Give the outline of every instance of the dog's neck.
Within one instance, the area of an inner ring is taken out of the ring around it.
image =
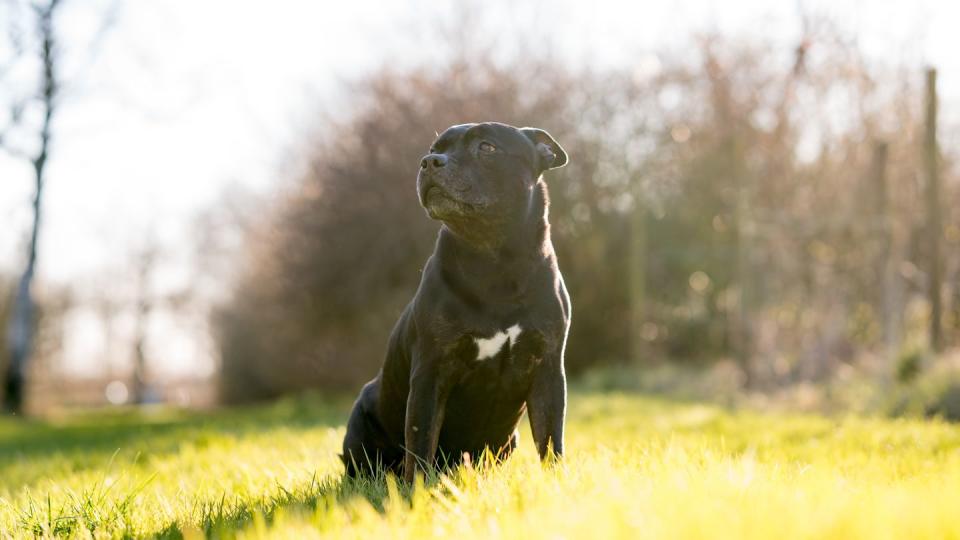
[[[477,294],[497,297],[520,295],[524,292],[529,277],[545,263],[554,257],[548,218],[549,201],[545,184],[541,178],[533,188],[527,210],[524,215],[514,220],[471,227],[452,227],[445,224],[440,231],[437,247],[437,254],[444,277],[459,289]]]

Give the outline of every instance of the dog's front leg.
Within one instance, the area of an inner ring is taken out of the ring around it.
[[[527,400],[528,413],[533,437],[541,460],[560,457],[563,453],[563,438],[567,392],[565,376],[562,363],[562,357],[558,357],[544,361],[537,369]]]
[[[433,466],[437,449],[440,430],[444,414],[445,396],[436,370],[422,367],[412,372],[405,419],[405,442],[404,479],[408,482],[412,482],[416,471]]]

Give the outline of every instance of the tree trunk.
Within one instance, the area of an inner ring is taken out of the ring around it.
[[[145,404],[147,400],[146,365],[146,361],[144,349],[144,336],[138,332],[138,336],[135,343],[135,350],[133,380],[132,402],[139,405]]]
[[[927,238],[929,243],[928,294],[931,311],[930,322],[930,347],[935,352],[941,351],[943,343],[942,334],[942,272],[941,249],[942,226],[941,207],[941,192],[939,172],[939,161],[937,141],[937,112],[936,69],[930,67],[926,73],[926,104],[924,148],[924,162],[926,173]]]
[[[734,345],[736,358],[744,377],[743,384],[746,389],[753,389],[757,382],[752,363],[751,309],[753,300],[751,288],[753,278],[751,265],[750,242],[751,230],[748,222],[749,204],[745,174],[738,166],[735,170],[737,187],[735,208],[736,242],[735,279],[738,289],[738,295],[735,316]],[[733,150],[733,159],[738,160],[737,142],[732,140]]]
[[[894,358],[900,342],[899,309],[899,296],[897,288],[896,269],[893,253],[893,220],[890,212],[889,195],[887,180],[888,144],[883,141],[876,141],[874,145],[871,172],[872,191],[875,195],[874,209],[873,231],[878,241],[878,252],[874,266],[877,272],[879,289],[876,306],[880,314],[884,352],[889,363]],[[891,374],[892,365],[888,370]]]
[[[7,328],[8,360],[6,368],[3,401],[5,411],[15,414],[22,413],[24,400],[25,370],[26,363],[29,357],[32,340],[34,312],[34,306],[30,291],[33,273],[33,268],[30,264],[19,282],[14,300],[14,305]]]
[[[631,231],[629,243],[629,275],[631,318],[631,330],[630,334],[632,363],[637,364],[641,362],[645,355],[645,345],[642,327],[645,321],[646,271],[646,209],[642,207],[640,197],[636,196],[634,202],[634,207],[630,219]]]
[[[137,303],[136,325],[134,347],[134,358],[132,388],[132,402],[139,405],[145,404],[148,400],[149,388],[147,382],[147,363],[145,349],[147,320],[151,310],[151,305],[147,298],[147,292],[145,291],[148,266],[144,265],[140,272],[139,297]]]
[[[14,414],[20,414],[23,410],[26,369],[31,356],[35,322],[35,305],[32,293],[32,284],[35,273],[39,232],[41,221],[43,185],[46,151],[48,137],[44,136],[40,154],[34,162],[35,180],[35,191],[32,205],[33,215],[31,233],[28,249],[26,267],[20,279],[8,328],[8,347],[9,359],[5,381],[4,402],[5,409]]]

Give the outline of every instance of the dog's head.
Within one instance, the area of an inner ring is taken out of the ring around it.
[[[507,224],[523,216],[529,207],[541,174],[546,170],[564,166],[567,162],[567,155],[558,143],[544,130],[533,128],[517,128],[505,124],[491,122],[459,125],[448,128],[435,140],[428,153],[421,161],[417,184],[420,202],[430,217],[442,221],[455,230],[483,224]]]

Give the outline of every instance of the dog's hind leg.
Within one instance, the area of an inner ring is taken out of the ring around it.
[[[382,471],[395,469],[399,460],[398,452],[390,452],[387,446],[388,442],[383,431],[374,415],[370,412],[376,396],[377,386],[371,383],[365,386],[355,404],[347,424],[347,431],[343,444],[343,452],[341,456],[347,477],[356,477],[362,475],[376,475]]]

